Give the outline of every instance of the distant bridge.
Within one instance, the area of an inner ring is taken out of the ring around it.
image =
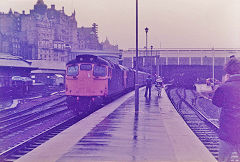
[[[233,55],[239,58],[240,56],[240,49],[236,48],[182,48],[162,48],[160,49],[156,49],[150,50],[149,48],[146,52],[146,49],[139,49],[139,66],[143,66],[158,65],[213,65],[213,58],[214,60],[214,65],[217,66],[223,66],[226,61],[228,61],[229,57]],[[136,50],[134,49],[128,49],[130,50],[123,51],[123,64],[126,66],[130,67],[134,67],[134,62],[136,54]]]

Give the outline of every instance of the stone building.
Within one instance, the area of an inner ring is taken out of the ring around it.
[[[118,50],[118,45],[114,45],[110,44],[109,40],[108,39],[107,37],[105,41],[101,43],[102,47],[103,50],[106,51],[118,51],[119,49]]]
[[[77,28],[77,22],[75,16],[76,14],[74,9],[73,13],[69,16],[64,13],[64,7],[60,10],[56,10],[55,5],[51,5],[50,9],[42,0],[37,0],[37,2],[32,10],[27,15],[24,10],[22,13],[14,12],[10,9],[9,13],[0,13],[0,52],[5,53],[9,53],[16,56],[20,56],[25,59],[30,60],[42,60],[55,61],[68,62],[71,51],[86,50],[100,50],[107,49],[112,46],[107,42],[105,40],[105,44],[100,44],[98,40],[98,27],[96,23],[93,23],[92,27],[85,27]]]
[[[21,31],[26,33],[28,43],[32,45],[35,49],[32,51],[34,56],[33,59],[37,59],[53,61],[61,61],[65,62],[68,61],[68,51],[72,49],[78,49],[77,30],[77,23],[75,17],[75,11],[71,16],[67,16],[64,12],[64,7],[60,10],[55,10],[55,5],[51,5],[51,8],[47,8],[47,4],[44,4],[43,0],[38,0],[34,6],[34,10],[30,10],[30,14],[27,15],[23,13],[21,21],[22,26]]]
[[[20,30],[20,16],[17,12],[13,13],[11,9],[10,9],[9,13],[5,14],[4,13],[0,13],[0,52],[9,53],[11,53],[15,55],[21,56],[20,45],[20,40],[19,36]]]
[[[75,18],[75,11],[69,16],[64,13],[64,7],[60,10],[55,10],[55,5],[51,5],[51,8],[47,8],[47,6],[43,0],[38,0],[33,9],[29,14],[25,14],[25,10],[20,14],[16,12],[13,13],[11,9],[8,14],[0,13],[0,52],[9,53],[16,55],[21,56],[26,59],[40,59],[54,61],[68,61],[68,52],[73,49],[75,50],[78,49],[79,44],[77,34],[77,22]]]
[[[93,50],[102,50],[102,47],[98,40],[98,27],[96,23],[93,23],[92,27],[84,27],[78,28],[78,34],[79,48],[80,50],[84,49],[84,50],[88,49]]]

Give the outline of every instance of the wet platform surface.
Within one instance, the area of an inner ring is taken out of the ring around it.
[[[134,108],[134,99],[133,97],[119,107],[111,114],[99,124],[81,140],[73,147],[71,151],[58,160],[58,162],[85,160],[98,161],[104,161],[119,160],[127,161],[154,160],[158,159],[176,161],[176,159],[172,147],[161,148],[158,144],[165,145],[170,143],[164,127],[164,124],[161,118],[158,99],[154,94],[151,99],[143,97],[140,97],[140,111],[135,113]]]
[[[67,150],[56,153],[53,152],[60,149],[60,142],[64,148],[67,138],[67,141],[74,137],[66,136],[58,139],[59,141],[57,145],[55,140],[49,148],[47,144],[34,150],[17,161],[49,161],[66,162],[89,161],[174,161],[200,161],[205,162],[216,161],[212,155],[191,131],[175,110],[164,91],[162,97],[157,97],[156,91],[152,90],[152,95],[151,99],[144,97],[144,88],[140,93],[140,104],[139,111],[135,111],[134,104],[134,95],[128,98],[124,103],[119,106],[111,113],[105,117],[95,126],[91,128],[87,133],[77,140],[74,145]],[[83,131],[84,127],[75,128],[75,133]],[[49,157],[53,155],[56,157]]]

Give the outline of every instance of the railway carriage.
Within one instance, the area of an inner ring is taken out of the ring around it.
[[[99,56],[91,55],[80,55],[76,57],[76,59],[71,61],[67,63],[66,88],[67,101],[68,107],[77,113],[86,113],[91,110],[97,105],[102,104],[106,100],[112,99],[112,98],[128,91],[134,88],[135,82],[135,71],[110,61]],[[139,82],[140,86],[145,84],[146,73],[139,73]]]

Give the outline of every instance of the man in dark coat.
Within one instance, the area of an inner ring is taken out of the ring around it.
[[[221,112],[219,121],[220,123],[219,136],[220,140],[219,153],[219,159],[217,159],[221,162],[226,162],[230,161],[232,152],[237,151],[239,156],[240,154],[240,62],[239,60],[235,58],[231,58],[225,66],[224,69],[228,76],[229,76],[223,84],[216,90],[212,100],[213,104],[221,108]]]
[[[146,80],[146,85],[145,96],[146,98],[149,90],[149,97],[151,97],[151,93],[152,81],[151,76],[149,75]]]

